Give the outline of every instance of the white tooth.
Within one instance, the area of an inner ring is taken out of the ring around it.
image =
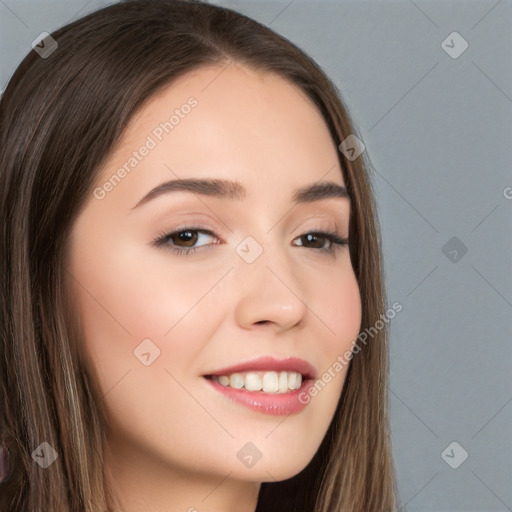
[[[244,384],[244,380],[242,376],[238,373],[233,373],[230,377],[229,381],[230,387],[238,389],[242,388]]]
[[[280,393],[284,393],[288,391],[288,381],[287,372],[283,371],[279,373],[279,383],[278,388]]]
[[[277,392],[279,387],[278,382],[278,377],[277,372],[272,371],[264,374],[263,379],[263,391],[268,392]]]
[[[245,378],[239,373],[235,373],[229,376],[214,376],[212,378],[224,386],[239,389],[244,388],[249,391],[261,391],[269,393],[285,393],[291,390],[296,390],[300,388],[302,384],[302,374],[295,372],[278,372],[270,371],[263,374],[262,379],[257,372],[246,373]]]
[[[296,379],[297,373],[295,372],[287,372],[288,381],[288,385],[289,389],[296,389],[295,384],[296,386]]]
[[[288,387],[293,390],[299,389],[302,383],[302,376],[300,373],[294,372],[288,372]]]
[[[224,386],[229,386],[230,380],[228,376],[219,376],[218,378],[218,382]]]
[[[245,378],[245,389],[251,391],[260,391],[262,388],[262,383],[260,377],[255,373],[248,373]]]

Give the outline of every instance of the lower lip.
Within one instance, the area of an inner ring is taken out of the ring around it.
[[[270,415],[279,416],[295,414],[303,410],[309,402],[303,403],[299,402],[299,396],[307,395],[309,388],[314,385],[314,379],[309,379],[304,381],[299,389],[283,393],[267,393],[256,391],[248,391],[244,389],[237,389],[225,386],[210,378],[205,379],[218,391],[228,397],[235,402],[258,412]]]

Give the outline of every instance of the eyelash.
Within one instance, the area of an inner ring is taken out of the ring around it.
[[[152,241],[152,245],[166,249],[177,255],[184,256],[198,252],[202,246],[188,249],[171,247],[167,243],[172,236],[185,232],[198,232],[209,235],[213,237],[218,238],[211,230],[202,228],[198,226],[189,226],[187,227],[181,227],[172,232],[162,232]],[[309,234],[315,235],[321,238],[325,238],[331,242],[330,247],[326,249],[320,248],[310,248],[314,251],[328,255],[335,255],[337,251],[349,245],[349,239],[340,237],[337,233],[326,231],[309,231],[301,235],[297,238],[301,238]],[[209,247],[218,243],[205,245]]]

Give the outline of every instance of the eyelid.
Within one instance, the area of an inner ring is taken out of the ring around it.
[[[221,240],[213,229],[207,228],[198,224],[177,226],[171,230],[166,230],[160,233],[153,239],[152,244],[158,247],[163,247],[176,255],[187,255],[212,249],[212,246],[217,245],[223,242],[216,242],[195,247],[190,248],[177,246],[173,247],[166,246],[171,236],[181,232],[189,231],[202,233],[215,238]],[[344,247],[349,246],[349,237],[344,237],[341,232],[337,227],[335,222],[335,228],[325,228],[321,227],[305,229],[301,233],[294,237],[293,240],[299,239],[309,234],[315,234],[328,241],[330,244],[328,248],[305,247],[318,253],[335,257],[337,252]],[[303,247],[305,244],[301,244],[296,247]]]
[[[309,221],[316,225],[312,230],[317,229],[329,229],[340,232],[343,231],[342,227],[344,223],[340,215],[336,216],[332,213],[327,213],[321,212],[306,217],[297,222],[292,225],[292,231],[294,232],[303,226],[307,224],[309,227]],[[326,227],[321,227],[317,225],[321,223],[325,223]],[[308,226],[306,229],[310,229]]]
[[[340,228],[340,222],[331,216],[321,215],[314,215],[294,225],[292,232],[297,231],[301,225],[310,221],[317,221],[316,225],[312,227],[304,227],[296,237],[310,232],[321,231],[330,231],[338,233],[341,238],[344,229]],[[191,221],[180,224],[170,229],[165,229],[158,233],[155,239],[181,231],[187,230],[198,231],[202,231],[220,239],[222,238],[217,234],[219,230],[217,227],[209,227],[199,222],[194,222],[192,219]],[[317,225],[320,221],[329,223],[328,225],[324,226]]]
[[[204,233],[217,239],[221,240],[221,238],[217,235],[216,230],[200,225],[200,224],[191,223],[177,226],[171,229],[165,229],[157,234],[153,240],[152,244],[160,245],[160,242],[164,239],[168,239],[170,235],[185,231],[195,231]],[[207,244],[210,245],[215,245],[213,244]]]

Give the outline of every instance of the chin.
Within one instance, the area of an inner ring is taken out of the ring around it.
[[[271,482],[287,480],[297,475],[308,465],[312,458],[302,458],[299,460],[291,460],[287,461],[287,464],[279,463],[273,463],[272,461],[268,461],[263,465],[263,457],[258,463],[247,471],[244,471],[245,475],[250,477],[250,480],[262,482]]]

